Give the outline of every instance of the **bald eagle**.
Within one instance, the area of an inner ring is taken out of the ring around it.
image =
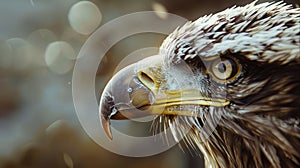
[[[150,57],[124,68],[111,79],[104,90],[100,102],[100,116],[102,125],[108,136],[112,139],[112,134],[110,130],[110,119],[125,119],[142,117],[148,115],[156,115],[157,125],[164,125],[170,127],[174,138],[178,139],[183,138],[194,147],[200,149],[204,156],[206,167],[300,167],[300,161],[300,60],[300,8],[295,8],[282,2],[257,4],[254,2],[242,7],[233,7],[215,14],[201,17],[178,28],[165,39],[157,56]]]

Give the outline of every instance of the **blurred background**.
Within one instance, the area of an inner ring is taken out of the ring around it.
[[[190,20],[194,20],[203,15],[217,12],[234,5],[245,5],[252,0],[228,0],[224,1],[214,0],[207,1],[201,0],[159,0],[155,1],[147,0],[95,0],[89,1],[67,0],[0,0],[0,7],[0,168],[17,168],[21,167],[39,168],[54,167],[58,168],[87,167],[123,168],[130,167],[184,168],[203,167],[203,157],[187,150],[182,150],[178,145],[168,151],[155,156],[140,158],[132,158],[116,155],[100,147],[89,138],[82,129],[75,112],[72,100],[72,70],[80,49],[89,36],[99,27],[109,21],[120,16],[133,12],[149,10],[170,12],[186,18]],[[97,95],[100,95],[103,88],[111,76],[119,62],[130,53],[143,47],[158,47],[166,36],[155,34],[143,34],[133,36],[122,40],[110,50],[100,64],[96,79]],[[300,0],[288,0],[287,3],[296,4]],[[166,16],[157,15],[162,19]]]

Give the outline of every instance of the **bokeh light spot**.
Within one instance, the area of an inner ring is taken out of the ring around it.
[[[73,58],[74,60],[75,58],[75,53],[71,45],[66,42],[62,41],[58,41],[50,43],[46,49],[45,56],[45,60],[46,64],[52,71],[57,73],[60,74],[64,74],[71,70],[74,64]]]
[[[93,3],[88,1],[81,1],[72,6],[69,12],[68,16],[69,22],[72,28],[77,32],[81,34],[88,35],[92,33],[100,24],[102,19],[102,15],[100,11],[97,6]]]

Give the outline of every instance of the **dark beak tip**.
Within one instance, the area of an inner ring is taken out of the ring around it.
[[[102,116],[101,117],[102,126],[106,134],[111,141],[113,138],[112,133],[110,127],[110,122],[109,118],[104,118],[106,117]]]

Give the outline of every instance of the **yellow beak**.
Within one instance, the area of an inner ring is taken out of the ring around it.
[[[156,62],[150,60],[152,64],[138,66],[132,65],[126,68],[114,76],[114,77],[109,83],[103,93],[100,103],[100,114],[103,127],[108,137],[112,139],[112,135],[110,129],[110,119],[119,120],[137,118],[152,115],[168,115],[181,116],[200,117],[199,111],[197,108],[205,106],[223,107],[229,105],[229,100],[218,98],[209,98],[201,94],[200,90],[196,88],[172,90],[169,90],[165,85],[167,81],[165,73],[162,68],[161,61],[157,61],[157,55],[156,57]],[[123,97],[129,97],[124,101]],[[116,93],[118,94],[111,94]]]

